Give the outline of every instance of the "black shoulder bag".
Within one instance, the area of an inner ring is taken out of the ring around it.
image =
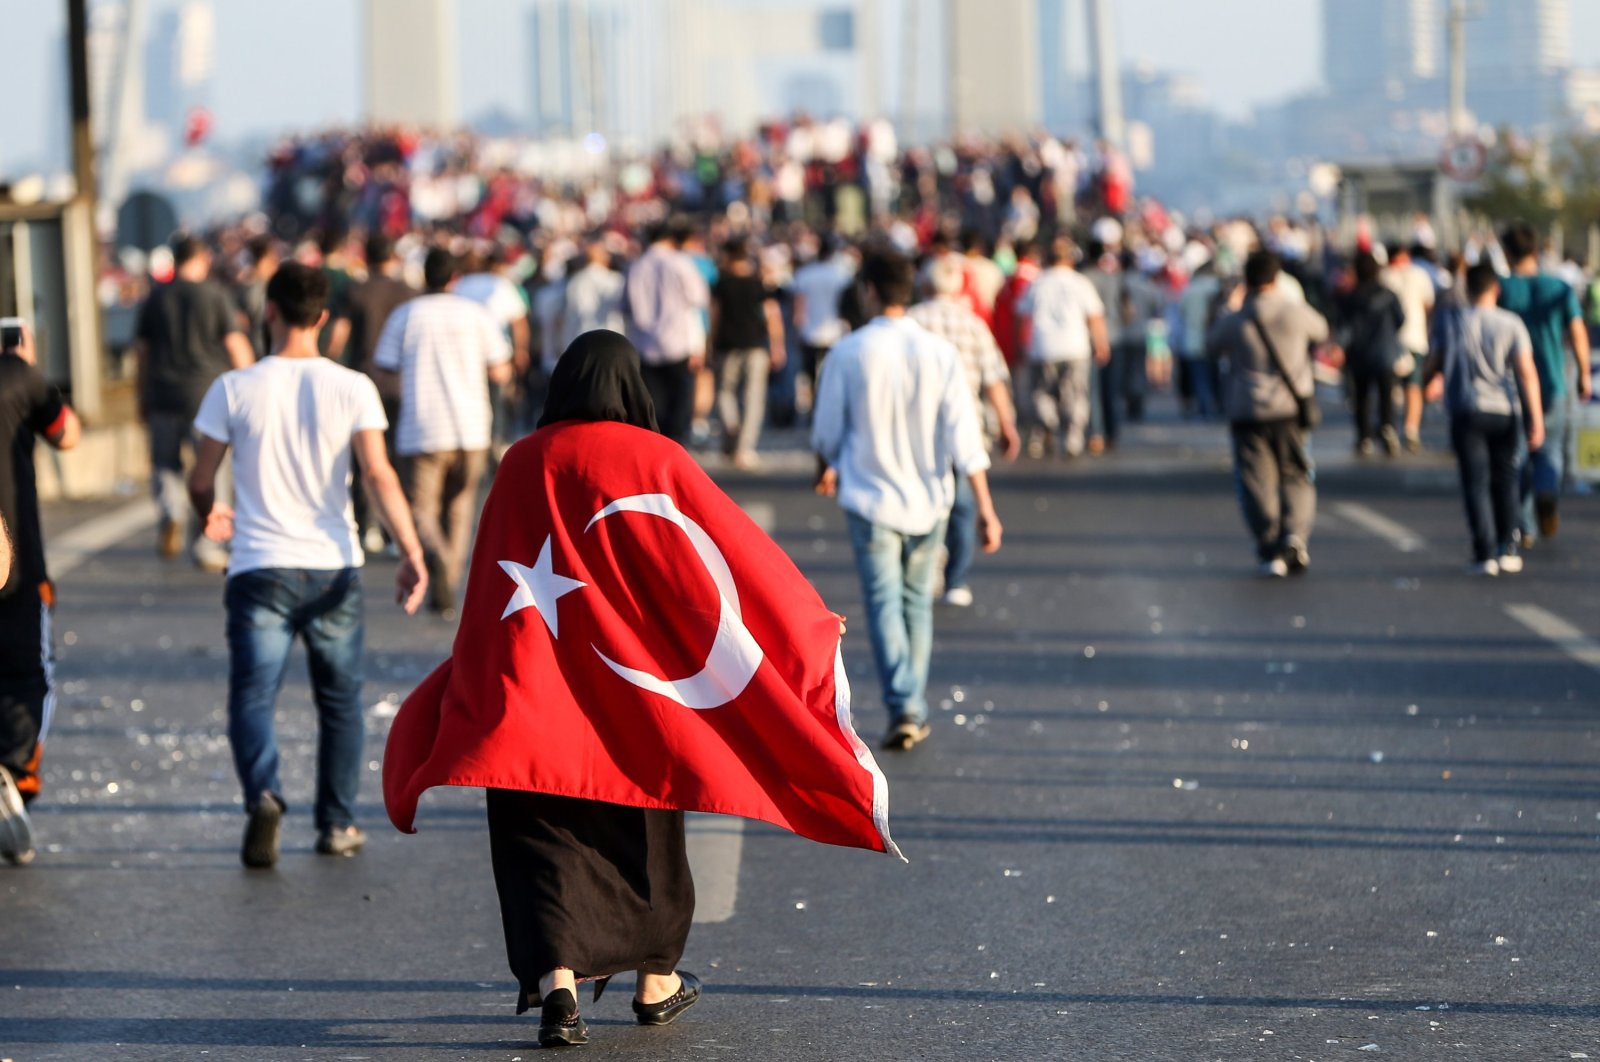
[[[1296,403],[1297,409],[1297,425],[1307,431],[1312,431],[1320,426],[1322,419],[1322,412],[1315,396],[1313,382],[1313,394],[1305,396],[1299,394],[1289,373],[1266,330],[1255,313],[1251,312],[1248,317],[1248,322],[1254,326],[1265,347],[1270,358]]]

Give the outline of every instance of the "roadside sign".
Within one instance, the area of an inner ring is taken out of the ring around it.
[[[1457,133],[1448,138],[1442,147],[1439,162],[1440,168],[1445,175],[1456,181],[1465,183],[1475,180],[1484,172],[1488,159],[1487,148],[1480,138],[1473,134]]]

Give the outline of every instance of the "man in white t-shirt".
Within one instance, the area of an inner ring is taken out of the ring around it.
[[[305,643],[318,719],[318,761],[315,818],[319,854],[354,855],[366,839],[353,820],[364,759],[362,680],[364,613],[359,567],[364,563],[351,506],[350,481],[354,454],[366,489],[402,555],[396,575],[397,600],[409,614],[419,607],[427,586],[421,544],[384,443],[387,419],[372,379],[319,356],[318,336],[327,318],[328,280],[322,270],[287,262],[267,284],[267,316],[274,355],[218,378],[204,395],[194,426],[201,441],[189,482],[189,494],[211,540],[232,543],[224,601],[230,660],[228,705],[230,741],[249,816],[240,857],[249,868],[274,866],[284,802],[273,722],[276,697],[296,636]],[[215,501],[216,472],[232,447],[236,509]]]
[[[1380,276],[1381,283],[1397,294],[1404,316],[1399,335],[1400,345],[1409,358],[1403,372],[1396,372],[1404,386],[1405,401],[1404,422],[1404,445],[1412,453],[1421,451],[1420,430],[1423,413],[1422,369],[1429,350],[1429,317],[1434,305],[1435,287],[1431,276],[1413,261],[1406,247],[1397,247],[1391,253],[1389,263]]]
[[[1028,355],[1032,385],[1031,392],[1037,424],[1047,432],[1052,447],[1060,434],[1067,455],[1075,458],[1084,452],[1091,411],[1090,396],[1091,358],[1104,366],[1111,359],[1105,319],[1106,308],[1092,281],[1074,269],[1074,247],[1068,239],[1058,238],[1052,245],[1048,267],[1018,302],[1017,313],[1031,321]]]
[[[803,266],[795,273],[793,283],[793,320],[800,341],[804,369],[815,392],[821,363],[829,351],[850,330],[841,313],[841,299],[855,279],[854,270],[848,265],[836,236],[827,236],[820,259]]]
[[[520,286],[512,281],[508,275],[520,252],[517,247],[507,246],[495,250],[491,258],[475,251],[464,257],[461,266],[462,275],[455,285],[454,294],[481,304],[508,335],[512,345],[513,381],[525,380],[530,366],[531,332],[530,305]],[[492,387],[493,437],[497,455],[519,436],[517,408],[523,403],[517,387]]]
[[[401,405],[396,443],[406,495],[413,509],[429,567],[432,611],[447,619],[454,617],[457,585],[469,550],[478,488],[486,468],[491,436],[490,383],[503,385],[512,379],[511,348],[501,327],[480,304],[452,293],[457,268],[454,256],[437,247],[429,252],[423,266],[427,293],[404,304],[391,315],[381,335],[373,363],[379,372],[398,374]]]

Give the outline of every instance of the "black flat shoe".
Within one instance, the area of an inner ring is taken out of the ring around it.
[[[701,993],[701,982],[694,974],[679,970],[681,984],[678,991],[666,999],[656,1003],[647,1004],[634,1000],[631,1006],[640,1025],[668,1026],[699,1000]]]
[[[582,1045],[588,1043],[588,1028],[581,1018],[574,993],[567,989],[557,989],[544,997],[541,1009],[541,1022],[539,1030],[539,1043],[542,1048]]]

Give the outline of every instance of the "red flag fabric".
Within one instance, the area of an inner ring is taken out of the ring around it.
[[[394,719],[383,764],[385,804],[395,827],[410,833],[421,793],[440,785],[507,788],[642,807],[720,813],[768,821],[816,841],[900,854],[888,832],[886,781],[849,721],[849,689],[839,653],[839,621],[784,552],[675,444],[654,433],[623,424],[568,422],[542,429],[509,449],[498,470],[481,519],[452,655],[409,696]]]

